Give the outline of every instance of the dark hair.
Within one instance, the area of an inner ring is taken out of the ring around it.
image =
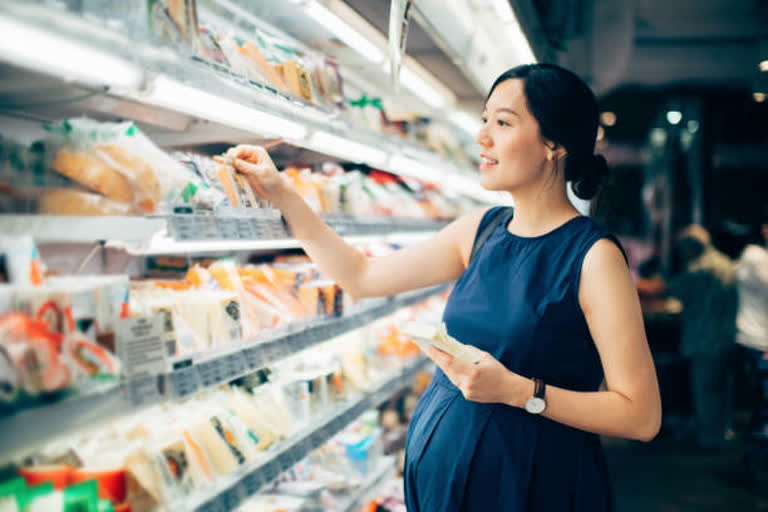
[[[565,148],[567,152],[564,173],[565,180],[572,182],[574,194],[583,199],[592,199],[597,193],[604,177],[608,174],[607,162],[602,155],[594,154],[594,150],[598,127],[598,110],[597,101],[592,91],[577,75],[557,65],[540,63],[522,65],[508,70],[498,77],[491,88],[486,101],[499,84],[510,79],[522,79],[528,108],[539,124],[541,135],[550,141]]]

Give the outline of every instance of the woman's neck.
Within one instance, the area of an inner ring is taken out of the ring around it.
[[[517,192],[513,194],[515,209],[514,217],[507,227],[510,231],[521,236],[537,236],[548,232],[580,214],[571,203],[564,192],[550,190],[544,191],[538,191],[534,193]]]

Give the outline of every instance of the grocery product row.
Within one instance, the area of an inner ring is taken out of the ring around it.
[[[132,118],[145,124],[166,145],[212,144],[242,139],[245,132],[266,139],[279,137],[293,145],[347,161],[364,163],[374,168],[441,184],[455,192],[487,201],[492,197],[477,185],[472,161],[446,125],[417,115],[389,120],[386,111],[397,112],[369,91],[345,91],[342,77],[347,71],[342,64],[307,47],[253,16],[237,15],[237,2],[153,2],[147,5],[132,1],[119,8],[101,8],[92,3],[76,4],[6,2],[0,12],[0,24],[16,34],[51,43],[22,52],[9,40],[4,42],[5,60],[21,70],[10,77],[16,88],[10,86],[4,97],[12,112],[51,119],[52,113]],[[28,83],[41,84],[62,78],[68,79],[50,101],[28,101],[35,90]],[[151,194],[137,198],[137,208],[153,207]],[[45,81],[28,76],[30,71],[47,75]],[[86,55],[93,66],[79,65]],[[297,16],[305,12],[297,5]]]
[[[314,510],[343,510],[362,499],[362,485],[370,478],[380,481],[381,450],[385,439],[375,412],[365,413],[406,389],[425,364],[417,346],[400,331],[399,325],[416,318],[433,322],[439,316],[445,301],[433,299],[415,309],[402,309],[392,316],[319,345],[229,383],[197,394],[185,401],[145,408],[129,416],[102,418],[99,424],[40,445],[13,462],[20,476],[1,486],[0,496],[18,503],[23,510],[70,510],[74,500],[83,503],[81,510],[233,510],[257,493],[267,493],[256,500],[275,500],[280,495],[313,496]],[[386,422],[390,427],[401,423],[389,413]],[[405,433],[401,425],[397,439]],[[334,436],[352,424],[341,436]]]
[[[92,414],[126,412],[171,399],[178,400],[255,371],[269,364],[441,292],[442,287],[408,293],[394,298],[355,300],[319,273],[316,267],[303,256],[279,256],[270,263],[238,265],[231,259],[201,259],[186,271],[167,259],[153,260],[152,273],[167,277],[130,280],[127,275],[49,276],[31,238],[0,238],[4,274],[11,284],[0,285],[0,342],[3,356],[2,429],[20,433],[0,444],[3,453],[15,452],[46,438],[58,424],[47,420],[67,418],[66,429],[81,428],[80,415],[66,412],[88,409]]]
[[[189,151],[165,152],[156,145],[132,122],[112,123],[95,121],[85,118],[74,118],[45,124],[42,138],[27,144],[15,142],[7,135],[0,139],[0,213],[34,213],[52,215],[101,215],[122,216],[208,213],[226,217],[247,217],[268,212],[279,219],[279,213],[257,195],[246,176],[234,169],[232,148],[219,156]],[[373,218],[452,219],[477,204],[457,194],[442,192],[437,185],[402,179],[395,175],[358,166],[325,163],[312,166],[287,166],[281,175],[304,199],[312,209],[321,214]],[[231,238],[220,231],[219,238]]]

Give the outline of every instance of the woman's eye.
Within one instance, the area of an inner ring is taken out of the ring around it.
[[[481,118],[481,120],[482,124],[486,124],[488,120],[486,119],[488,118],[483,118],[485,117]]]
[[[497,124],[500,126],[510,126],[508,125],[510,124],[505,121],[501,120],[497,120]]]

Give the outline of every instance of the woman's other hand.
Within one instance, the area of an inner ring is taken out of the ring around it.
[[[486,352],[469,345],[467,346],[477,354],[477,362],[473,364],[467,364],[455,359],[449,354],[429,344],[423,351],[433,362],[439,366],[453,384],[461,391],[465,399],[476,402],[485,403],[509,403],[509,395],[515,388],[513,382],[518,376],[509,370],[499,361],[490,354]]]

